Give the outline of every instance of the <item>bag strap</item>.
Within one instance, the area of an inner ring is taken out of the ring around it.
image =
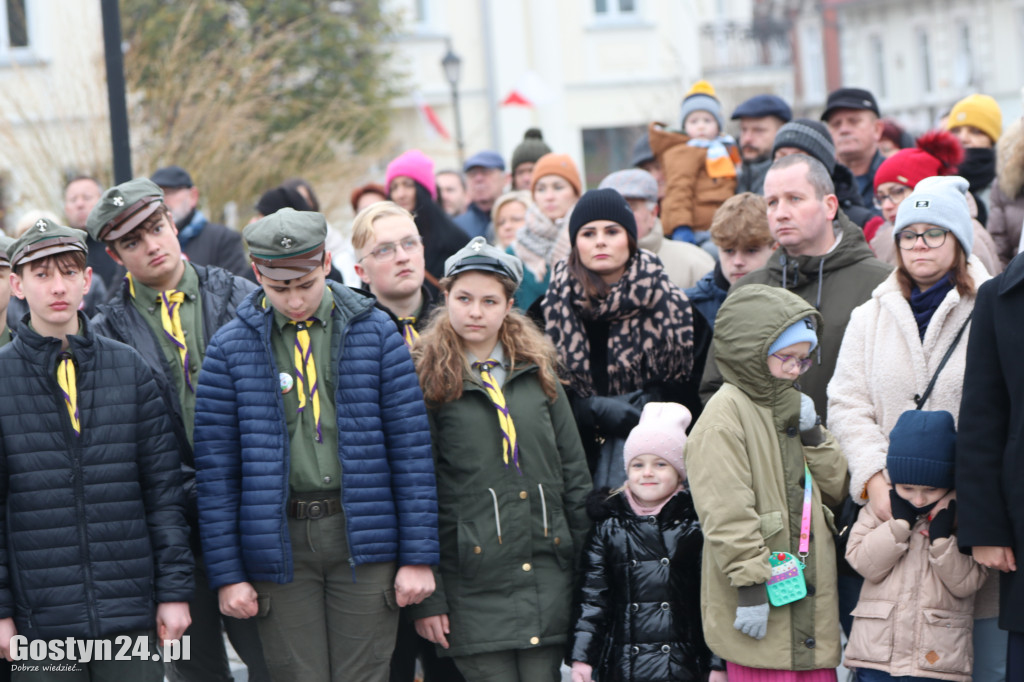
[[[812,476],[805,458],[804,463],[805,479],[803,505],[798,552],[798,556],[804,561],[809,554],[810,530],[811,523],[812,501]]]
[[[973,309],[958,332],[952,343],[940,362],[923,394],[919,396],[915,396],[916,406],[916,410],[921,410],[931,393],[937,380],[939,374],[947,363],[958,344],[973,316]]]
[[[434,287],[440,291],[441,287],[440,286],[439,281],[433,274],[428,271],[424,270],[424,276],[427,281]]]

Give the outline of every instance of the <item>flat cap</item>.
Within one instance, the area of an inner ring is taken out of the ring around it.
[[[774,116],[788,123],[792,118],[792,111],[789,105],[778,96],[770,94],[758,94],[741,103],[734,111],[730,119],[734,120],[742,118],[758,118],[768,116]]]
[[[15,240],[5,234],[0,233],[0,267],[10,267],[10,261],[11,247]]]
[[[523,268],[522,261],[517,257],[489,244],[484,237],[479,236],[474,238],[465,246],[450,257],[446,259],[444,269],[445,277],[451,277],[466,271],[476,270],[494,273],[508,277],[514,281],[517,287],[522,282],[523,274]]]
[[[273,280],[286,281],[299,278],[322,266],[328,227],[325,217],[320,213],[283,208],[248,225],[243,231],[242,235],[249,249],[251,259],[261,274]]]
[[[159,169],[152,174],[150,178],[154,183],[163,188],[173,189],[184,188],[190,188],[194,186],[192,179],[189,173],[181,167],[176,165],[171,165]]]
[[[137,178],[110,188],[103,193],[87,219],[86,229],[91,237],[98,241],[113,241],[123,236],[139,225],[163,204],[164,191],[150,180],[145,178]]]
[[[503,159],[499,153],[494,151],[486,150],[478,152],[465,161],[463,170],[466,172],[473,168],[478,167],[505,170],[505,164]]]
[[[652,174],[645,170],[635,168],[613,172],[605,177],[599,185],[599,189],[611,188],[617,191],[626,199],[640,199],[657,202],[658,198],[658,191],[657,182]]]
[[[828,95],[825,112],[821,115],[821,120],[827,122],[833,112],[839,109],[864,110],[869,110],[880,116],[879,108],[874,96],[869,90],[856,88],[839,88]]]
[[[630,166],[637,167],[655,160],[655,155],[649,143],[649,135],[646,130],[639,139],[636,140],[631,151]]]
[[[86,240],[87,236],[85,231],[61,225],[45,218],[40,218],[20,237],[9,246],[9,253],[11,267],[41,259],[58,253],[75,251],[87,253]]]

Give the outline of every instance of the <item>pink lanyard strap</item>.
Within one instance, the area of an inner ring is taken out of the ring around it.
[[[809,555],[810,527],[811,523],[812,491],[812,478],[805,459],[804,467],[805,471],[805,481],[803,507],[798,554],[802,559]]]

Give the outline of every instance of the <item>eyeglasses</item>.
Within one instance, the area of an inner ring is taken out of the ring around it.
[[[916,245],[918,238],[921,238],[927,248],[937,248],[943,245],[949,231],[944,228],[931,228],[920,234],[908,229],[903,230],[897,233],[895,238],[899,247],[903,250],[912,250]]]
[[[876,194],[874,200],[874,205],[880,209],[885,201],[891,201],[894,205],[898,205],[910,191],[909,187],[899,186],[892,189],[889,194]]]
[[[809,357],[800,359],[794,356],[786,355],[779,355],[774,353],[770,355],[781,361],[781,368],[783,372],[790,373],[797,369],[801,375],[810,369],[813,363],[813,359]]]
[[[417,235],[408,237],[396,242],[383,243],[371,251],[367,255],[360,259],[360,262],[368,256],[372,255],[375,261],[380,262],[384,262],[392,260],[396,257],[398,248],[401,247],[406,254],[413,254],[419,252],[422,248],[422,241],[421,237]]]

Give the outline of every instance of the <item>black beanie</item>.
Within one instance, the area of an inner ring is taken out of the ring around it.
[[[919,485],[940,488],[954,488],[954,464],[956,437],[955,423],[952,415],[946,411],[932,411],[908,410],[901,414],[890,435],[887,465],[890,479],[893,484]]]
[[[582,226],[590,222],[598,220],[608,220],[619,224],[637,241],[637,227],[633,212],[625,198],[616,190],[610,188],[589,190],[583,195],[572,209],[569,224],[569,233],[571,245],[575,246],[577,234]]]

